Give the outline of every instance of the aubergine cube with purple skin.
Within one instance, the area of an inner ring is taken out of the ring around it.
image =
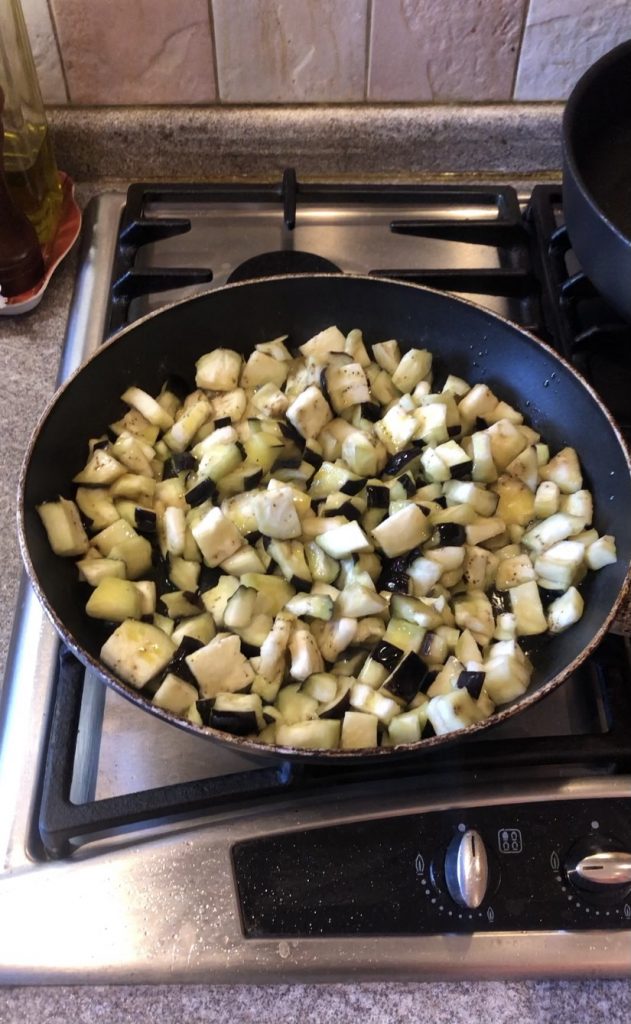
[[[189,490],[185,495],[185,499],[190,508],[196,507],[202,504],[206,501],[214,498],[217,493],[217,486],[211,478],[206,478]]]
[[[214,728],[240,736],[255,735],[264,727],[265,723],[260,695],[251,693],[236,693],[226,692],[219,693],[213,698],[197,701],[197,708],[203,722]]]
[[[323,509],[323,517],[328,518],[338,516],[343,516],[350,521],[359,521],[362,516],[362,511],[350,499],[343,502],[336,507],[331,507]]]
[[[215,701],[214,697],[197,700],[196,707],[204,725],[235,735],[245,736],[258,732],[257,718],[254,711],[239,711],[223,710],[215,711],[214,707]]]
[[[167,592],[177,590],[176,586],[171,578],[171,569],[169,556],[163,557],[157,545],[154,545],[152,549],[152,577],[155,579],[157,592],[161,595]]]
[[[410,578],[406,571],[409,560],[406,556],[400,556],[393,559],[382,559],[382,570],[377,581],[377,591],[386,590],[392,592],[399,592],[407,594],[409,585]]]
[[[403,657],[404,652],[399,648],[385,640],[381,640],[375,647],[371,653],[372,659],[384,667],[392,673]]]
[[[400,593],[405,595],[409,595],[410,589],[410,578],[408,574],[400,571],[401,572],[392,572],[379,577],[378,585],[378,589],[388,591],[392,593]]]
[[[291,422],[286,420],[279,420],[279,428],[282,434],[286,439],[295,442],[302,450],[308,443],[308,439],[305,439]]]
[[[383,485],[370,484],[366,485],[367,509],[376,508],[385,509],[389,508],[390,494],[389,488]]]
[[[303,461],[301,453],[296,455],[282,455],[277,458],[272,467],[272,473],[282,469],[298,469]]]
[[[351,359],[344,361],[345,353],[341,353],[333,359],[333,354],[329,355],[328,363],[320,375],[320,386],[327,401],[337,415],[356,405],[362,405],[370,400],[370,393],[368,381],[362,367]]]
[[[466,544],[466,534],[465,527],[461,524],[453,522],[438,523],[437,530],[438,542],[437,547],[460,547]]]
[[[352,682],[345,682],[340,685],[334,699],[327,704],[321,705],[318,714],[318,718],[331,719],[341,719],[350,708],[350,694]]]
[[[469,458],[469,460],[454,464],[450,466],[451,477],[454,479],[463,479],[471,475],[473,467],[473,462]]]
[[[304,448],[303,455],[303,460],[313,467],[315,471],[321,466],[324,459],[322,455],[314,449],[311,442],[307,441]]]
[[[485,679],[485,671],[463,670],[459,675],[457,681],[457,687],[461,689],[465,688],[474,700],[479,699]]]
[[[218,711],[213,708],[210,713],[208,725],[213,728],[236,735],[245,736],[256,733],[258,729],[256,714],[252,711],[239,711],[235,712],[230,710]]]
[[[442,638],[432,631],[428,631],[425,635],[423,639],[420,651],[421,655],[431,661],[438,661],[442,662],[445,652],[445,644]]]
[[[414,446],[405,449],[392,455],[388,460],[383,471],[385,476],[396,476],[408,468],[413,461],[417,459],[417,464],[420,463],[420,452],[418,447]]]
[[[172,674],[190,683],[199,689],[198,684],[186,661],[187,656],[204,646],[203,642],[195,637],[185,635],[182,639],[179,645],[165,669],[165,674]]]
[[[166,460],[164,467],[163,479],[168,479],[178,475],[183,472],[196,471],[198,464],[198,460],[188,450],[180,453],[173,453],[170,458]]]
[[[512,606],[510,598],[510,590],[502,591],[492,588],[488,593],[488,597],[493,609],[494,615],[512,612]],[[553,594],[552,600],[559,596],[559,592],[548,591],[549,594]]]
[[[376,422],[382,418],[382,411],[381,406],[377,403],[367,402],[360,405],[361,413],[361,417],[371,422]]]
[[[396,493],[393,489],[397,486],[402,489],[406,497],[410,497],[416,493],[417,486],[411,472],[405,472],[392,481],[391,488],[391,497],[394,498]],[[400,495],[396,495],[397,499]]]
[[[134,516],[135,526],[137,531],[142,534],[155,534],[157,526],[157,517],[155,511],[138,506],[135,510]]]
[[[243,491],[251,490],[257,487],[263,478],[263,470],[259,467],[246,467],[243,471]]]
[[[415,697],[427,673],[426,667],[416,653],[408,650],[402,657],[379,689],[392,697],[399,703],[406,705]]]
[[[359,493],[366,485],[366,479],[364,478],[354,479],[349,477],[340,488],[341,492],[348,495],[353,496]]]
[[[425,672],[420,681],[418,688],[418,693],[426,693],[438,675],[438,670],[425,668]]]
[[[204,725],[210,726],[210,721],[212,710],[214,703],[214,698],[202,698],[196,702],[196,707],[199,714]]]

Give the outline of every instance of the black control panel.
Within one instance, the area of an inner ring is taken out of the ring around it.
[[[495,931],[605,929],[631,927],[631,799],[576,800],[467,808],[373,819],[282,834],[241,842],[232,847],[233,863],[245,937],[395,935],[409,935]]]

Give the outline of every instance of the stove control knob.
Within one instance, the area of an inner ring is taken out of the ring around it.
[[[485,845],[477,830],[470,829],[457,835],[450,843],[445,856],[445,880],[449,893],[454,901],[461,906],[471,909],[479,908],[487,891],[489,875],[488,861]]]
[[[575,848],[574,855],[569,858],[567,866],[568,879],[575,888],[590,892],[619,890],[623,892],[631,887],[631,853],[614,849],[610,850],[583,851],[579,848]]]

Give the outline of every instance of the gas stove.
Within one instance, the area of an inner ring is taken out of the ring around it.
[[[0,981],[17,983],[230,982],[628,976],[631,969],[631,767],[631,654],[626,637],[612,633],[570,679],[545,699],[504,724],[395,766],[321,767],[245,757],[156,720],[111,692],[62,648],[25,579],[21,587],[0,715]],[[127,193],[104,193],[87,209],[79,267],[59,376],[61,382],[114,331],[162,305],[226,283],[265,274],[334,271],[378,275],[421,283],[467,297],[539,334],[586,375],[610,407],[628,439],[631,432],[631,329],[608,308],[576,265],[563,223],[561,190],[549,185],[522,194],[505,185],[304,185],[290,169],[276,185],[132,185]]]

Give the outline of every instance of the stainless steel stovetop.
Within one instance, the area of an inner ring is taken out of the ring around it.
[[[281,782],[265,798],[196,806],[195,814],[178,814],[178,803],[113,828],[77,825],[70,840],[56,846],[42,827],[42,779],[58,682],[58,642],[27,582],[23,582],[0,711],[0,980],[13,983],[212,982],[274,982],[307,980],[628,976],[631,966],[631,884],[577,889],[566,873],[576,842],[588,844],[578,852],[631,848],[631,745],[612,722],[610,681],[630,659],[624,639],[608,638],[603,664],[595,664],[530,711],[489,733],[482,752],[468,759],[458,746],[440,763],[413,765],[395,777],[297,778],[281,763],[270,766]],[[103,194],[87,211],[78,276],[59,379],[63,379],[93,351],[114,326],[210,286],[185,268],[212,268],[212,287],[222,285],[240,263],[263,251],[318,253],[346,272],[392,272],[464,294],[537,329],[544,324],[521,221],[526,196],[507,213],[505,190],[399,190],[385,196],[362,188],[347,195],[304,189],[295,208],[291,178],[282,190],[214,191],[209,199],[179,188],[144,190],[140,227],[121,193]],[[68,807],[110,807],[159,787],[258,772],[261,764],[184,733],[140,711],[87,675],[81,680],[77,729],[65,747],[75,744]],[[445,883],[446,850],[472,834],[487,853],[488,884],[476,907],[452,900]],[[187,234],[175,229],[183,217],[192,223]],[[122,214],[125,237],[118,242]]]

